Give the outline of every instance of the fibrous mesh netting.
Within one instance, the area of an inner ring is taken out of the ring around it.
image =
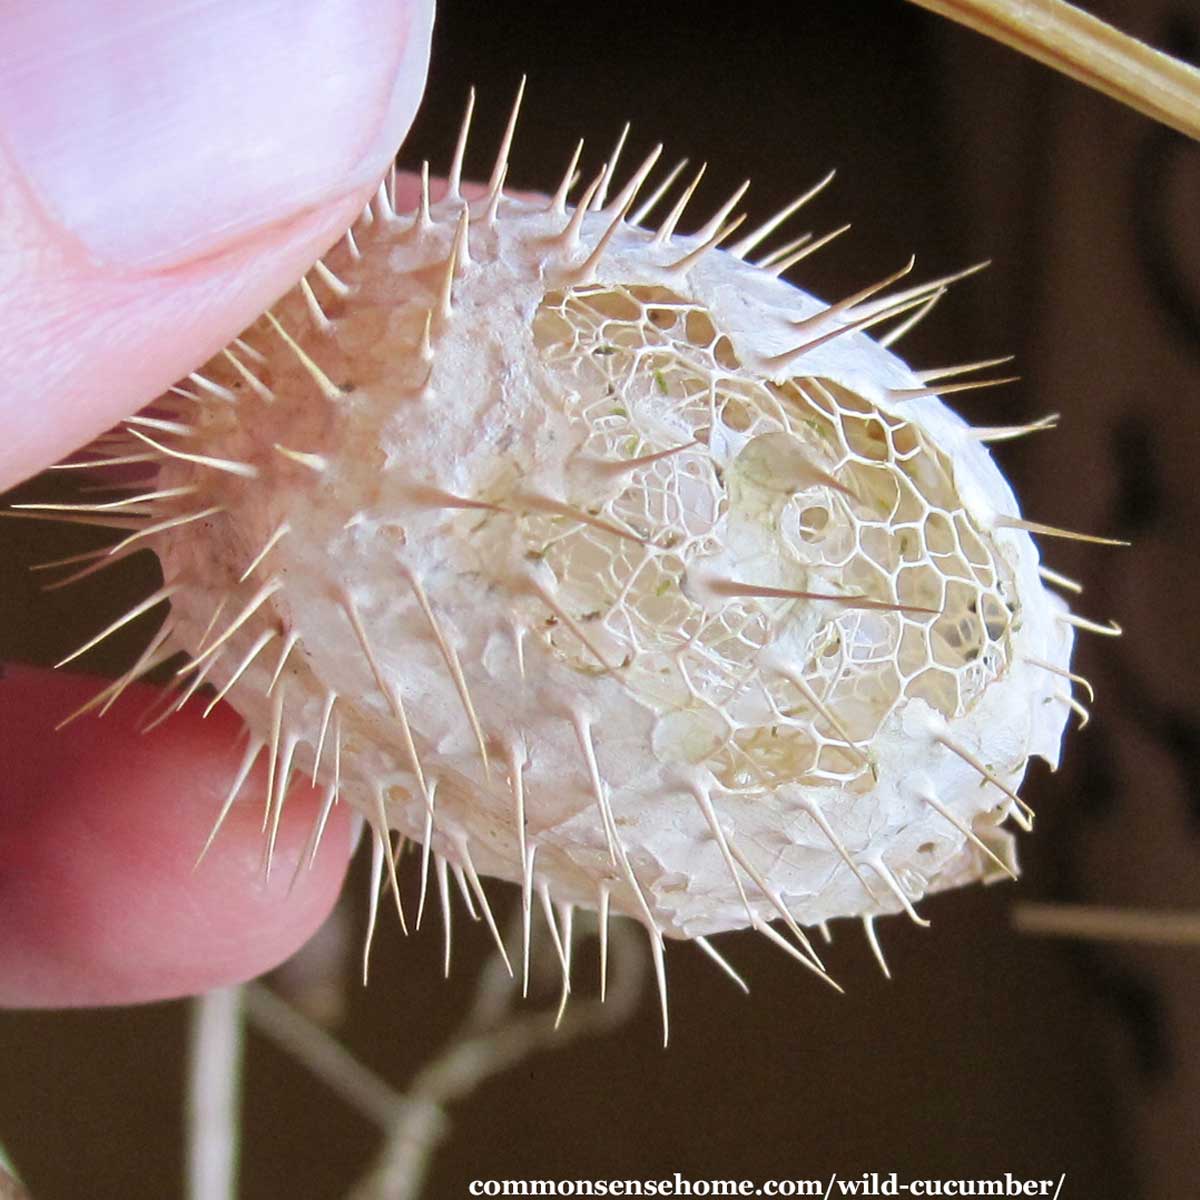
[[[647,459],[602,492],[579,485],[591,523],[531,513],[525,525],[529,553],[551,569],[576,621],[624,658],[626,685],[660,714],[663,737],[675,734],[689,761],[706,763],[725,787],[753,789],[787,783],[869,790],[872,784],[871,740],[901,701],[919,697],[950,720],[961,716],[1007,667],[1014,593],[1006,568],[957,495],[951,463],[916,427],[832,381],[806,375],[771,383],[744,368],[705,308],[660,287],[606,285],[552,291],[540,305],[532,333],[562,403],[583,431],[578,477],[590,461]],[[596,657],[551,619],[544,634],[557,655],[581,671],[597,671]],[[890,608],[860,608],[787,596],[735,594],[736,585],[861,598]],[[718,563],[721,575],[737,577],[718,604],[699,596],[689,578]],[[763,670],[766,648],[786,649],[787,666]]]

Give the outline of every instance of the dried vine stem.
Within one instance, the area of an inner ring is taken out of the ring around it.
[[[247,1017],[256,1030],[304,1065],[347,1104],[382,1127],[388,1127],[406,1099],[355,1057],[325,1029],[311,1020],[265,985],[256,982],[245,986],[245,1009]]]
[[[1155,911],[1083,905],[1040,903],[1021,903],[1014,907],[1014,921],[1016,928],[1025,933],[1069,937],[1079,937],[1108,941],[1127,941],[1151,944],[1200,946],[1200,913],[1185,911]]]
[[[919,6],[971,28],[1029,56],[1192,138],[1200,139],[1200,71],[1129,36],[1064,0],[909,0]]]
[[[607,1031],[621,1025],[633,1012],[641,993],[645,962],[641,942],[626,922],[616,921],[610,931],[609,949],[615,965],[606,1001],[593,997],[574,999],[558,1021],[557,1007],[535,1012],[513,1012],[512,1005],[520,1002],[520,989],[497,958],[490,959],[480,976],[472,1008],[457,1034],[452,1037],[444,1050],[416,1074],[374,1164],[348,1195],[346,1200],[418,1200],[433,1153],[450,1131],[445,1107],[469,1094],[491,1076],[501,1073],[538,1050],[559,1048],[578,1037]]]
[[[187,1193],[189,1200],[231,1200],[236,1194],[236,1185],[240,1122],[240,1098],[243,1055],[242,986],[232,986],[209,992],[192,1000],[187,1109],[188,1140]]]
[[[640,940],[625,922],[613,922],[608,948],[613,962],[606,1002],[593,997],[574,997],[558,1021],[558,1003],[546,1011],[513,1011],[521,992],[498,958],[490,960],[480,974],[470,1012],[442,1051],[416,1074],[406,1092],[398,1092],[346,1050],[329,1032],[310,1020],[260,982],[246,985],[244,992],[245,1013],[252,1026],[304,1064],[346,1102],[380,1126],[386,1137],[376,1160],[349,1193],[346,1200],[418,1200],[434,1152],[449,1133],[448,1105],[465,1097],[490,1077],[506,1070],[537,1050],[559,1048],[579,1036],[602,1033],[623,1023],[634,1010],[642,989],[644,958]],[[543,945],[532,959],[535,977],[558,969],[559,959]],[[516,937],[509,937],[510,946],[519,944],[519,908]]]

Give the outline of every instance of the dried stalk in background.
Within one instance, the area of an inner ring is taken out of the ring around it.
[[[641,942],[626,922],[617,920],[611,927],[609,945],[613,968],[606,1002],[595,996],[575,996],[569,1006],[565,990],[550,1008],[521,1011],[521,982],[509,977],[499,958],[490,959],[480,973],[473,1002],[465,1020],[440,1051],[417,1072],[404,1093],[396,1090],[355,1057],[330,1033],[259,982],[244,987],[244,1013],[252,1026],[303,1064],[352,1107],[381,1128],[384,1136],[380,1150],[346,1200],[418,1200],[434,1153],[450,1132],[449,1105],[467,1096],[487,1079],[510,1068],[534,1052],[559,1048],[579,1036],[601,1034],[617,1027],[632,1015],[642,990],[644,959]],[[532,968],[535,981],[566,967],[544,943],[535,946]],[[518,907],[509,943],[515,948],[520,939],[520,911]],[[212,1200],[226,1200],[236,1194],[231,1182],[228,1194],[212,1193]]]
[[[1151,48],[1063,0],[909,0],[919,6],[978,31],[1190,137],[1200,140],[1200,70]]]
[[[473,1005],[462,1025],[441,1052],[416,1074],[386,1130],[385,1142],[373,1165],[349,1193],[347,1200],[419,1200],[432,1156],[451,1130],[446,1107],[469,1094],[489,1078],[511,1068],[534,1052],[559,1048],[578,1037],[603,1033],[621,1026],[633,1013],[641,996],[644,967],[643,943],[626,921],[618,921],[611,926],[609,947],[615,969],[605,1002],[594,996],[575,998],[569,1006],[522,1012],[519,982],[508,976],[498,958],[491,958],[480,974]],[[540,951],[542,968],[552,967],[544,945]]]
[[[1181,946],[1200,946],[1200,913],[1185,911],[1157,911],[1055,903],[1021,903],[1014,907],[1014,923],[1017,929],[1028,934],[1085,938],[1109,941],[1132,941],[1144,944],[1159,944]]]
[[[243,1052],[242,987],[230,986],[201,995],[192,1001],[187,1102],[187,1179],[189,1200],[227,1200],[236,1195],[237,1162],[240,1138],[240,1095]],[[1,1190],[0,1200],[7,1200]]]

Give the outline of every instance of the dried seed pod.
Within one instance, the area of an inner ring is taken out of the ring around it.
[[[130,527],[122,548],[154,547],[167,583],[126,619],[169,599],[170,619],[125,681],[182,647],[191,654],[180,705],[205,681],[245,716],[251,740],[230,804],[259,755],[269,758],[267,859],[291,778],[301,771],[365,814],[375,833],[375,880],[395,870],[388,829],[423,844],[422,906],[432,861],[445,905],[449,870],[492,922],[480,876],[503,877],[555,904],[620,911],[645,923],[660,968],[663,937],[699,938],[751,925],[825,973],[800,926],[906,910],[928,891],[1016,873],[1008,816],[1027,826],[1032,815],[1016,793],[1032,754],[1055,764],[1071,697],[1072,626],[1092,627],[1046,589],[1032,536],[1064,532],[1026,522],[983,443],[1045,425],[975,431],[941,402],[946,393],[996,381],[936,383],[995,363],[917,375],[887,348],[954,279],[894,289],[913,265],[829,305],[779,278],[823,240],[801,239],[752,263],[747,258],[812,192],[748,234],[735,214],[743,188],[690,236],[677,232],[696,184],[685,187],[658,226],[644,227],[679,174],[651,190],[656,150],[611,200],[615,155],[568,205],[578,155],[549,203],[503,193],[513,114],[487,194],[469,202],[459,191],[465,128],[444,197],[398,217],[387,184],[353,229],[272,312],[103,448],[103,457],[156,460],[154,488],[90,515]],[[782,918],[797,942],[792,947],[770,925]]]

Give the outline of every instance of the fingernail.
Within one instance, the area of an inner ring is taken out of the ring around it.
[[[44,0],[0,9],[0,139],[50,220],[101,262],[128,267],[164,267],[212,252],[266,225],[343,196],[379,177],[407,131],[423,90],[432,15],[432,0],[233,0],[187,5],[163,5],[160,0],[120,0],[100,5],[79,4],[77,0]]]

